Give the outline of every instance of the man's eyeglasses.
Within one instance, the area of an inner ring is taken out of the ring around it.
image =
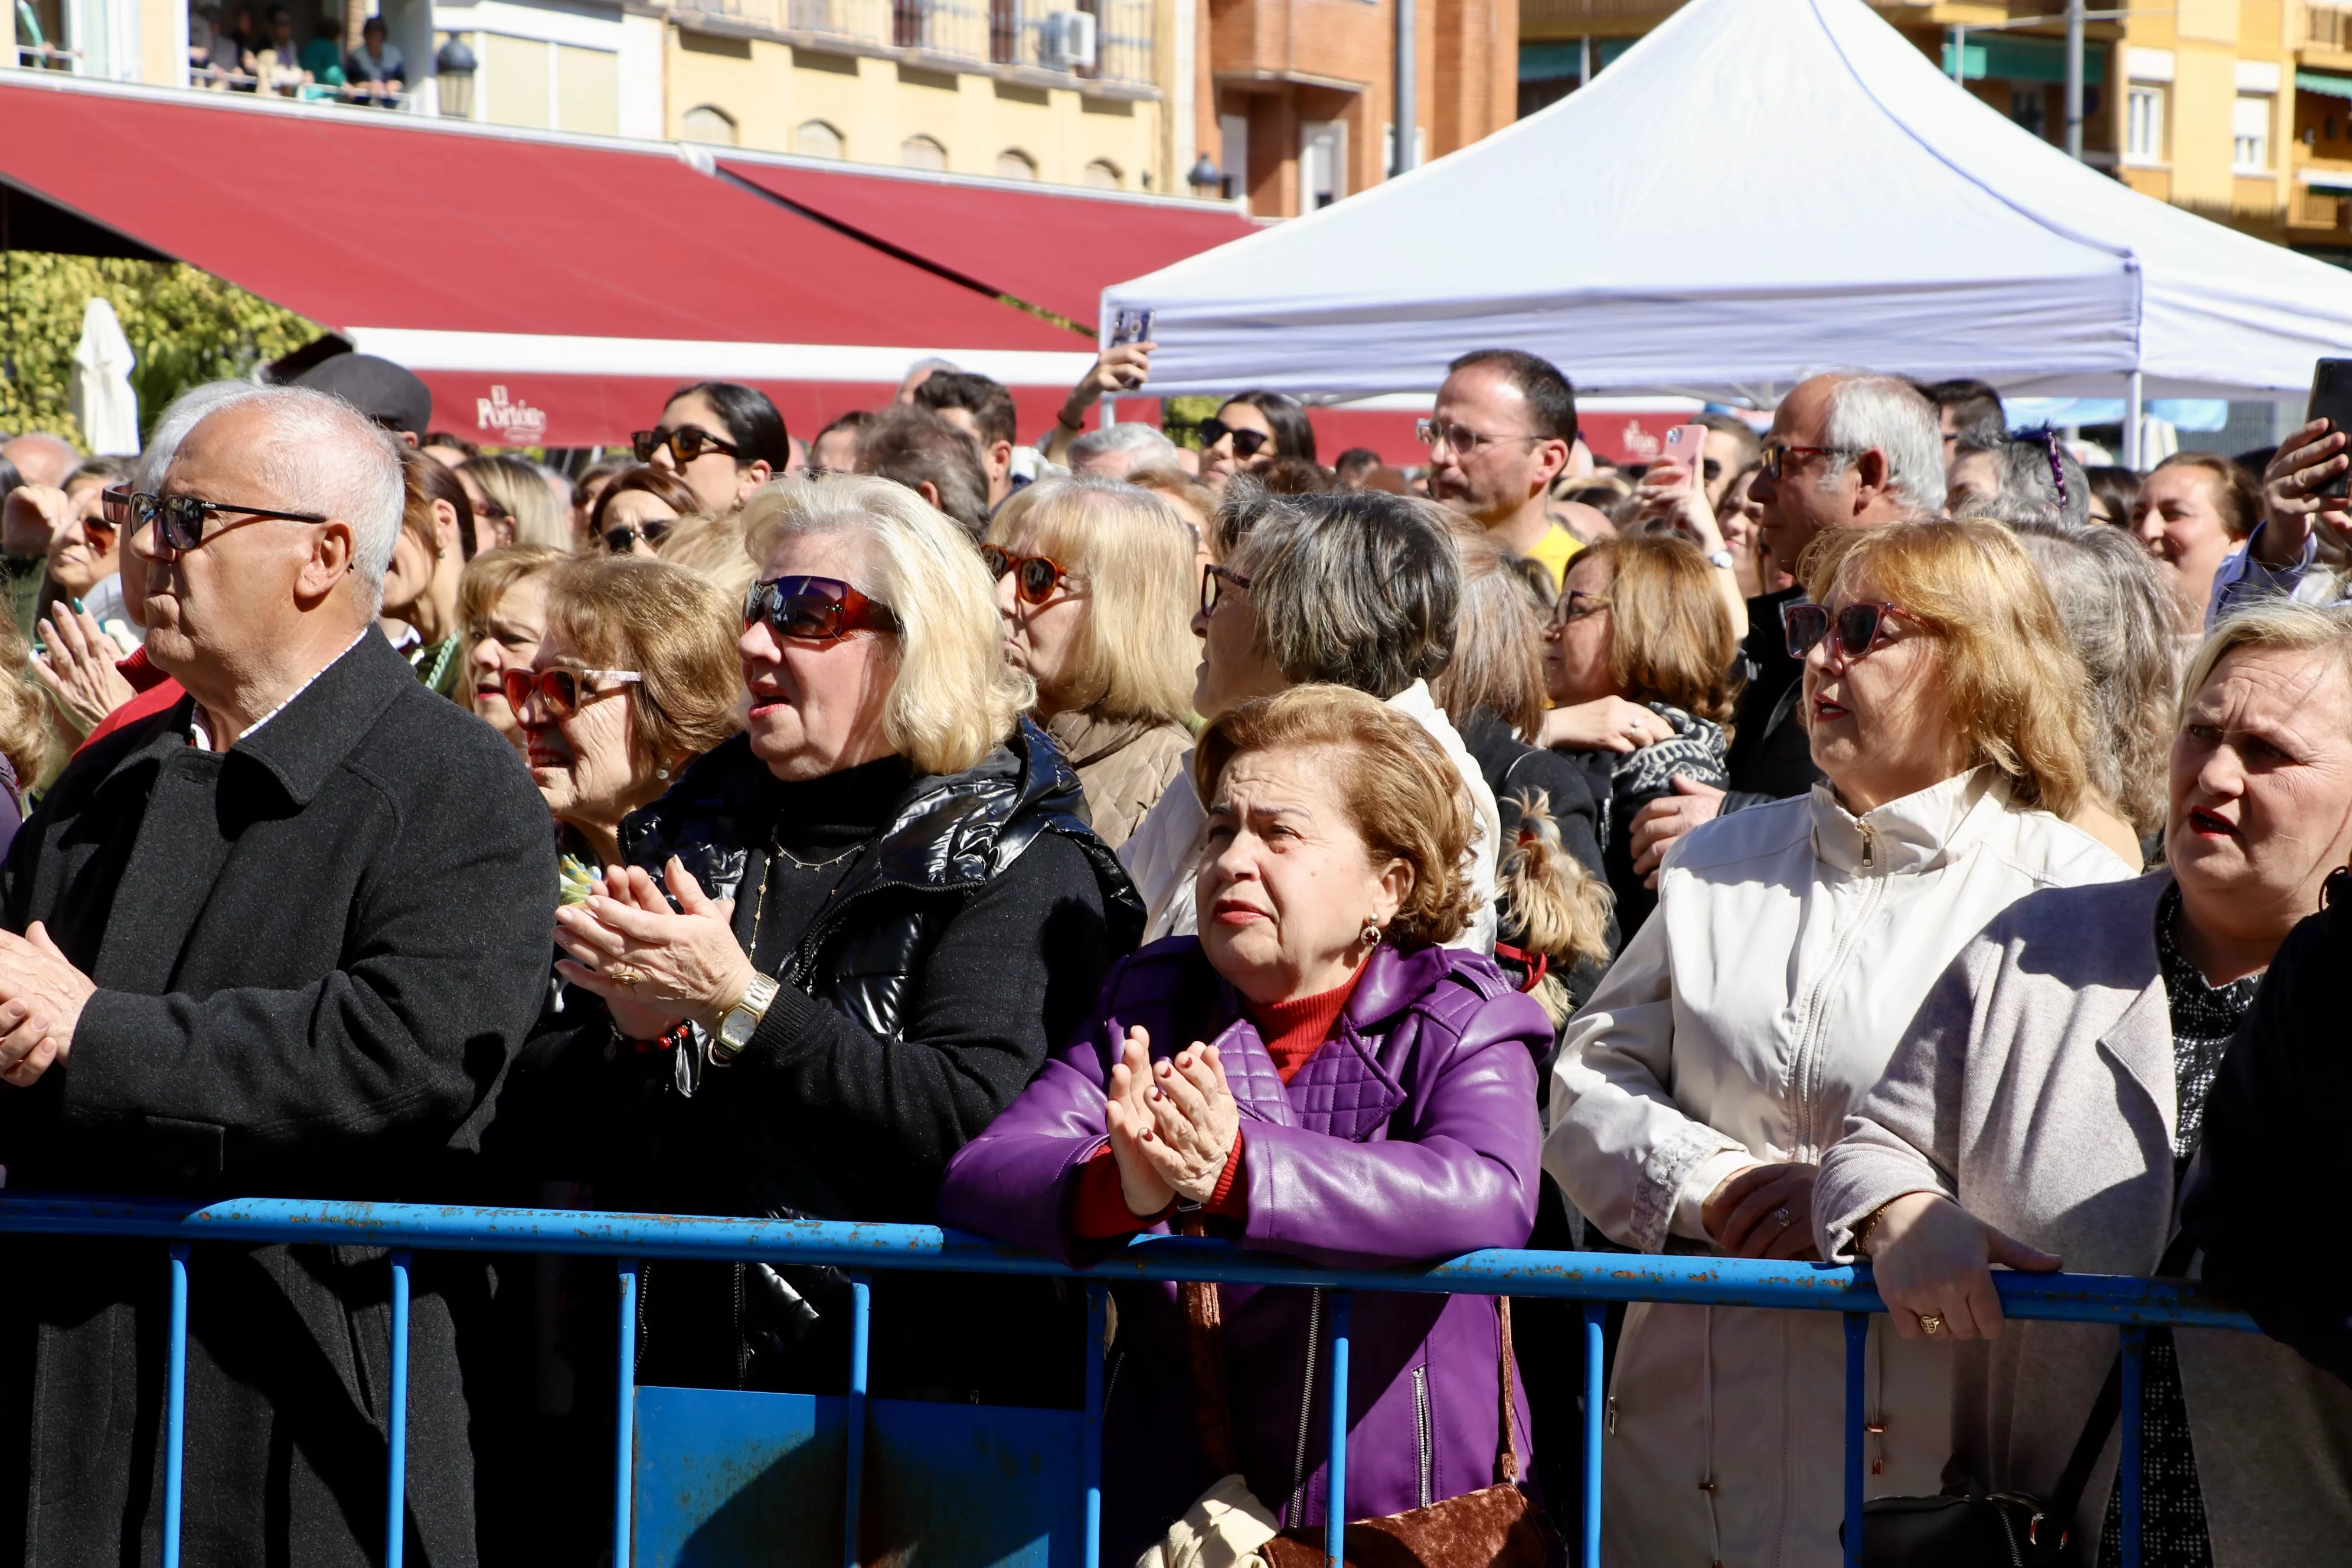
[[[857,630],[898,632],[900,624],[889,607],[866,596],[845,582],[824,577],[792,575],[752,584],[746,595],[745,626],[764,621],[778,637],[802,642],[838,642]]]
[[[682,465],[693,461],[707,451],[716,451],[740,458],[740,451],[737,447],[695,426],[685,426],[673,430],[650,430],[635,432],[632,436],[632,449],[639,463],[649,463],[656,451],[667,446],[677,464]]]
[[[668,521],[658,520],[650,520],[643,523],[620,525],[604,531],[601,539],[609,552],[616,555],[632,554],[640,537],[650,546],[657,547],[672,526]]]
[[[1825,605],[1806,602],[1790,602],[1780,608],[1789,655],[1801,660],[1834,629],[1839,647],[1847,659],[1859,658],[1877,645],[1885,630],[1885,616],[1897,616],[1932,630],[1936,623],[1891,603],[1857,601],[1832,611]]]
[[[1809,458],[1818,456],[1858,456],[1853,448],[1832,446],[1793,446],[1769,441],[1762,446],[1759,465],[1761,477],[1777,483],[1783,478],[1790,459],[1794,458],[1801,462]]]
[[[992,544],[981,546],[981,556],[992,579],[1001,579],[1009,572],[1013,574],[1016,595],[1023,601],[1034,606],[1045,604],[1068,576],[1067,570],[1048,557],[1017,555]]]
[[[1197,427],[1202,450],[1207,450],[1230,437],[1234,454],[1237,458],[1247,460],[1258,453],[1272,438],[1268,432],[1232,426],[1213,416],[1201,421]]]
[[[1213,614],[1220,600],[1223,584],[1245,591],[1252,587],[1254,579],[1217,564],[1205,564],[1202,569],[1201,608],[1203,615]]]
[[[1509,441],[1540,441],[1549,437],[1525,434],[1492,435],[1481,433],[1457,424],[1442,424],[1428,418],[1421,418],[1415,424],[1416,439],[1433,451],[1441,444],[1460,457],[1470,457],[1485,446]]]
[[[190,496],[164,496],[111,489],[101,495],[100,525],[133,531],[152,526],[157,543],[175,552],[194,550],[205,542],[204,520],[210,513],[237,518],[228,528],[261,519],[320,523],[330,520],[324,515],[218,502]],[[216,538],[226,528],[214,531]]]
[[[641,673],[630,671],[552,668],[544,670],[506,669],[501,678],[503,693],[509,708],[520,718],[534,692],[539,696],[543,710],[556,721],[572,718],[585,703],[613,693],[624,686],[643,681]]]

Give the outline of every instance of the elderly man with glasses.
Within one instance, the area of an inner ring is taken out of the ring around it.
[[[226,395],[184,436],[155,486],[115,498],[152,661],[185,687],[183,700],[104,736],[68,764],[0,866],[0,1142],[10,1189],[155,1194],[191,1203],[248,1195],[435,1202],[469,1197],[492,1089],[539,1011],[557,875],[544,811],[511,752],[490,730],[424,688],[373,626],[404,499],[395,439],[341,401],[300,388]],[[188,1258],[184,1517],[191,1560],[361,1563],[380,1546],[390,1269],[384,1253],[366,1247],[198,1246]],[[0,1558],[57,1563],[123,1561],[161,1527],[162,1357],[169,1296],[163,1244],[17,1237],[0,1260],[7,1339],[0,1378],[0,1432],[17,1457],[0,1476]],[[418,1259],[414,1282],[408,1503],[412,1549],[437,1564],[476,1561],[472,1418],[457,1347],[488,1293],[486,1266],[455,1255]]]
[[[1911,384],[1887,375],[1834,372],[1809,378],[1794,386],[1776,410],[1748,497],[1760,508],[1759,542],[1784,571],[1794,574],[1805,547],[1824,531],[1929,519],[1938,514],[1944,495],[1945,470],[1937,409]],[[1809,737],[1795,709],[1802,664],[1786,649],[1780,609],[1803,594],[1793,586],[1748,601],[1748,634],[1741,649],[1749,677],[1738,700],[1727,763],[1731,793],[1677,778],[1675,794],[1644,805],[1631,826],[1636,872],[1654,879],[1664,850],[1680,837],[1725,810],[1803,794],[1820,775],[1811,758]]]

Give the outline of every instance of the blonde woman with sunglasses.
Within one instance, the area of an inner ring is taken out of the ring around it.
[[[1097,835],[1114,849],[1125,842],[1179,773],[1192,740],[1186,725],[1198,647],[1190,629],[1195,554],[1192,532],[1170,505],[1150,491],[1113,480],[1080,478],[1034,484],[1012,497],[995,512],[981,557],[994,578],[1006,658],[1035,682],[1038,700],[1030,710],[1078,774]]]

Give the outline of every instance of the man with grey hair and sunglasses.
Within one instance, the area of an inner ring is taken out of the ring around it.
[[[128,588],[142,598],[149,657],[186,689],[183,700],[101,738],[70,763],[0,864],[0,1136],[9,1189],[155,1194],[194,1205],[236,1194],[435,1203],[469,1198],[491,1092],[540,1010],[557,873],[543,806],[511,752],[491,731],[424,689],[373,625],[405,495],[394,439],[341,400],[310,390],[257,389],[219,395],[124,510]],[[188,1258],[184,1527],[194,1560],[366,1563],[380,1547],[390,1264],[373,1247],[196,1247]],[[18,1237],[0,1258],[0,1558],[61,1563],[124,1561],[162,1526],[160,1357],[169,1301],[162,1244]],[[437,1564],[476,1562],[474,1461],[457,1344],[488,1294],[486,1267],[457,1255],[419,1258],[413,1282],[408,1505],[412,1547]]]
[[[1937,410],[1913,384],[1895,377],[1860,371],[1819,374],[1797,384],[1778,406],[1748,497],[1760,507],[1759,542],[1781,569],[1793,574],[1806,546],[1826,529],[1871,527],[1938,515],[1945,494],[1946,470]],[[1630,826],[1636,872],[1653,881],[1665,849],[1679,837],[1727,809],[1805,793],[1819,776],[1797,709],[1802,663],[1787,651],[1780,607],[1804,595],[1801,585],[1748,600],[1748,632],[1741,647],[1748,678],[1738,699],[1728,757],[1729,793],[1677,776],[1674,793],[1645,805]]]

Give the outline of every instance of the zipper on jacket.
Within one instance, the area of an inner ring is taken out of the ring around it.
[[[1322,1288],[1313,1288],[1310,1292],[1305,1366],[1294,1467],[1294,1488],[1285,1523],[1297,1525],[1302,1519],[1307,1478],[1307,1460],[1315,1373],[1317,1365],[1323,1293]]]
[[[1871,869],[1874,865],[1874,849],[1875,831],[1872,826],[1865,822],[1861,825],[1863,842],[1862,869]]]
[[[1802,1033],[1792,1056],[1790,1081],[1795,1096],[1796,1148],[1791,1158],[1807,1159],[1814,1149],[1813,1057],[1821,1031],[1827,995],[1867,930],[1885,889],[1885,878],[1874,877],[1868,880],[1862,902],[1810,993]],[[1870,864],[1868,831],[1865,827],[1865,865]]]
[[[1418,1505],[1426,1508],[1433,1504],[1433,1436],[1428,1368],[1425,1364],[1413,1368],[1412,1376],[1418,1455]]]

